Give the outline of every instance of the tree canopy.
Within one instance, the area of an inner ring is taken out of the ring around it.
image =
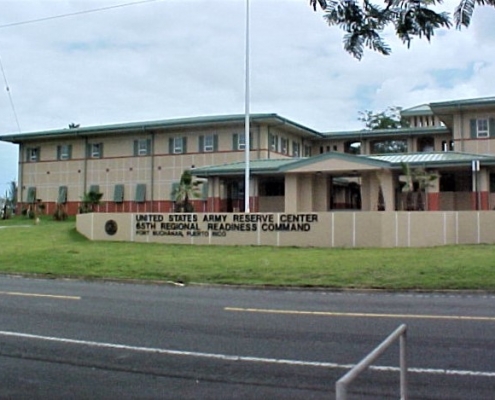
[[[338,26],[345,32],[343,40],[345,50],[358,59],[362,58],[365,47],[386,55],[391,54],[391,49],[380,35],[386,26],[393,26],[397,35],[401,41],[409,47],[413,37],[426,38],[429,42],[438,28],[450,28],[452,24],[449,13],[443,12],[437,12],[433,9],[441,4],[443,0],[385,0],[383,5],[374,4],[367,0],[310,0],[310,4],[316,12],[318,5],[325,13],[324,17],[329,26]],[[495,6],[495,0],[461,0],[454,11],[454,23],[457,29],[469,26],[474,10],[477,5]]]
[[[364,122],[366,130],[387,129],[393,129],[404,128],[409,126],[408,122],[400,115],[401,107],[393,106],[383,111],[379,112],[375,112],[368,110],[363,111],[359,112],[360,116],[357,120]]]

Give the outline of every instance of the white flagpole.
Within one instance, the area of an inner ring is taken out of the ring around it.
[[[244,209],[246,214],[250,212],[250,107],[249,109],[250,101],[250,88],[249,79],[250,75],[249,54],[249,41],[250,37],[249,32],[250,19],[249,12],[250,11],[249,0],[246,0],[246,20],[245,43],[245,183],[244,187],[245,197]]]

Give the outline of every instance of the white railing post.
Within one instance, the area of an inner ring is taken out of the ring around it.
[[[407,378],[407,330],[405,329],[401,335],[399,340],[400,342],[400,386],[401,400],[407,400],[408,396],[407,389],[408,385]]]
[[[400,343],[400,388],[401,400],[408,400],[407,387],[407,367],[406,358],[407,354],[406,349],[406,336],[407,326],[404,324],[400,326],[377,347],[342,377],[336,382],[336,400],[347,400],[347,387],[365,370],[379,357],[380,357],[386,349],[398,339]]]

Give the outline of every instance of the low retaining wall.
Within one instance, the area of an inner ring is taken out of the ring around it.
[[[77,216],[77,230],[91,240],[210,245],[252,245],[318,247],[420,247],[465,244],[495,243],[495,211],[466,211],[464,212],[332,212],[296,214],[274,213],[255,213],[251,214],[225,213],[208,214],[204,213],[180,214],[156,213],[103,213],[81,214]]]

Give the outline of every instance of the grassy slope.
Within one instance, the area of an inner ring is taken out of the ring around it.
[[[304,249],[300,248],[197,246],[101,242],[90,242],[76,232],[74,221],[56,222],[46,219],[36,226],[30,220],[18,218],[10,221],[0,221],[0,227],[6,226],[10,228],[0,228],[0,272],[70,277],[166,280],[202,283],[297,286],[314,286],[338,288],[383,288],[392,290],[407,289],[476,289],[495,290],[495,246],[490,245],[441,247],[421,249]]]

